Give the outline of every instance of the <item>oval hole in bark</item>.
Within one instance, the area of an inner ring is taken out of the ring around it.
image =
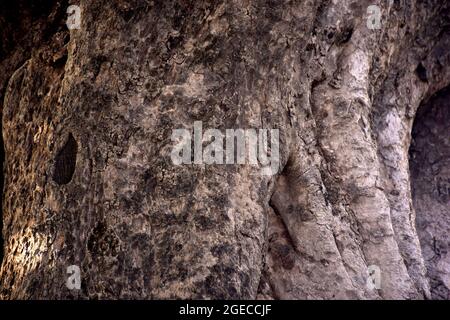
[[[416,214],[416,226],[431,287],[431,294],[433,299],[450,299],[450,270],[448,266],[450,262],[450,143],[449,135],[450,129],[450,87],[447,87],[436,94],[426,102],[421,104],[416,114],[412,131],[412,141],[409,151],[409,159],[411,187],[413,204]]]
[[[420,62],[416,69],[416,73],[418,77],[421,81],[426,82],[428,81],[427,72],[427,71],[423,64]]]
[[[68,140],[62,148],[57,155],[55,159],[55,164],[53,174],[53,179],[57,184],[62,185],[66,184],[70,182],[74,173],[76,164],[77,150],[78,146],[76,141],[71,133],[69,133]]]

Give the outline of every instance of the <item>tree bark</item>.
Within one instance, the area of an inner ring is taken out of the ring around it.
[[[450,298],[449,182],[448,100],[444,98],[450,84],[450,38],[449,3],[445,1],[272,1],[212,1],[83,0],[77,1],[39,1],[34,6],[23,0],[10,5],[2,4],[0,21],[2,41],[0,77],[4,150],[3,226],[4,256],[0,271],[1,299],[106,299],[110,298],[155,299],[189,298],[206,299],[395,299]],[[197,120],[208,130],[279,128],[281,169],[275,176],[258,175],[258,168],[247,165],[174,165],[171,159],[173,129],[192,129]],[[81,8],[81,29],[66,29],[66,7],[74,4]],[[67,266],[80,266],[81,290],[67,288]],[[381,28],[369,28],[367,9],[371,4],[381,8]],[[381,287],[368,285],[374,265],[381,274]],[[417,138],[410,153],[412,127]],[[427,155],[438,148],[438,160]],[[11,12],[21,12],[17,19],[11,19]],[[427,110],[436,116],[426,119]],[[421,129],[425,124],[432,135]]]

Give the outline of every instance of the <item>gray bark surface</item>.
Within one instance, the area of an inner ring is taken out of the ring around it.
[[[78,1],[39,1],[38,10],[24,2],[1,7],[0,96],[5,157],[2,213],[4,252],[0,273],[0,299],[48,298],[53,299],[171,299],[175,298],[218,299],[449,299],[450,271],[449,155],[450,3],[446,1],[307,1],[207,1],[84,0]],[[202,121],[204,128],[279,128],[281,169],[276,176],[257,175],[257,169],[247,165],[174,165],[171,160],[173,129],[193,127],[194,121]],[[82,8],[80,30],[66,30],[66,8],[73,3]],[[66,288],[67,266],[80,266],[82,283],[80,291]],[[375,4],[381,7],[381,30],[367,28],[367,6]],[[370,265],[381,270],[381,289],[367,287]],[[8,15],[18,10],[22,13],[14,20]]]

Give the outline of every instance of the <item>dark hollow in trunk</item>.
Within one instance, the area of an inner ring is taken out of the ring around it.
[[[421,105],[416,116],[412,132],[412,143],[410,149],[410,168],[413,203],[416,211],[416,225],[430,282],[432,299],[450,299],[450,278],[448,272],[450,264],[450,214],[449,210],[450,192],[450,142],[449,138],[450,126],[450,86],[433,96],[430,100]]]

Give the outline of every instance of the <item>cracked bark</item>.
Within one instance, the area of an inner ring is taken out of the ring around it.
[[[5,151],[3,209],[4,257],[0,272],[1,298],[141,298],[174,298],[379,299],[448,298],[448,255],[441,254],[438,261],[431,256],[429,228],[436,228],[439,242],[446,248],[448,225],[448,201],[435,203],[434,215],[421,208],[428,203],[421,175],[414,176],[413,189],[418,198],[411,197],[409,157],[413,122],[418,129],[423,118],[415,115],[419,106],[450,84],[450,64],[449,3],[429,1],[377,1],[382,9],[382,26],[379,31],[366,28],[368,1],[287,1],[279,4],[272,1],[118,1],[79,1],[82,12],[81,30],[65,29],[65,10],[72,1],[40,1],[38,9],[22,1],[1,7],[2,38],[0,87],[2,106],[2,127]],[[192,128],[194,121],[203,121],[203,128],[279,128],[282,170],[275,177],[256,175],[256,169],[246,165],[174,166],[170,158],[172,129]],[[65,287],[67,266],[79,265],[82,273],[82,289],[74,292]],[[380,291],[367,288],[368,266],[378,265],[383,279]],[[440,117],[430,122],[437,139],[445,137],[445,128]],[[14,10],[23,13],[17,21],[8,18]],[[446,184],[440,181],[440,192],[448,195]],[[419,208],[417,228],[414,207]],[[444,158],[450,154],[442,147]],[[426,142],[419,143],[426,152]],[[449,106],[442,102],[439,110]]]

